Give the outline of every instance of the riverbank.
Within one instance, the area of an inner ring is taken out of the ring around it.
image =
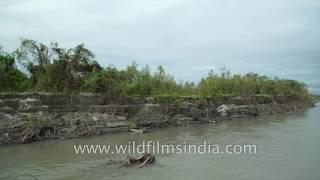
[[[82,136],[90,136],[119,131],[127,131],[131,128],[151,128],[180,126],[189,124],[206,123],[210,123],[233,118],[239,118],[284,112],[301,111],[311,106],[312,103],[288,97],[278,96],[257,95],[243,96],[219,96],[207,98],[191,97],[132,97],[123,99],[116,104],[111,103],[106,96],[95,94],[85,94],[68,96],[61,94],[31,93],[4,93],[0,95],[0,144],[30,143],[31,142],[52,139],[57,139],[74,138]]]

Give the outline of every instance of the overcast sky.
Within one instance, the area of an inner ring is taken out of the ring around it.
[[[117,67],[122,68],[134,61],[143,66],[148,63],[152,69],[161,63],[178,80],[197,81],[208,73],[210,69],[219,69],[224,66],[233,72],[238,73],[256,72],[260,74],[290,78],[306,82],[312,92],[320,93],[320,0],[315,0],[0,0],[0,44],[8,51],[14,50],[19,44],[19,38],[24,37],[43,42],[58,41],[62,47],[71,47],[84,42],[87,47],[95,52],[98,62],[104,66],[112,64]]]

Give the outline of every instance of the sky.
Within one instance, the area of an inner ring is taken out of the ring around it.
[[[320,94],[320,0],[195,0],[0,0],[0,45],[7,51],[12,51],[19,46],[20,38],[27,38],[46,43],[51,41],[58,42],[63,47],[69,48],[79,44],[83,43],[96,54],[97,61],[103,66],[112,65],[122,68],[134,61],[142,67],[147,64],[154,69],[160,64],[178,80],[191,81],[198,81],[207,74],[210,69],[218,71],[221,67],[225,67],[234,73],[241,73],[256,72],[260,74],[275,77],[295,79],[306,83],[312,93]]]

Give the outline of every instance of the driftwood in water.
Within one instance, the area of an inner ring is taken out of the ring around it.
[[[123,165],[124,166],[130,166],[134,164],[140,163],[138,167],[139,168],[143,167],[152,163],[155,161],[155,157],[149,153],[143,153],[145,154],[135,157],[131,157],[130,155]]]
[[[143,133],[147,131],[145,128],[141,128],[143,129],[129,129],[130,132]]]

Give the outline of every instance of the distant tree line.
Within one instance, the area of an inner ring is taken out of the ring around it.
[[[70,94],[75,93],[86,92],[101,93],[115,99],[124,96],[160,96],[164,95],[175,96],[207,96],[241,94],[261,94],[290,96],[298,98],[305,98],[309,95],[305,84],[294,80],[271,78],[253,73],[249,73],[244,75],[238,74],[232,74],[227,70],[223,68],[218,72],[210,71],[207,77],[203,78],[199,83],[187,82],[179,82],[175,81],[173,76],[165,72],[163,67],[159,66],[155,72],[151,71],[148,65],[140,69],[135,62],[121,70],[111,66],[105,68],[101,67],[95,59],[94,53],[81,44],[73,48],[67,49],[59,47],[58,43],[51,43],[47,45],[28,39],[22,39],[20,47],[12,53],[6,53],[0,50],[0,91],[4,92],[9,91],[21,92],[26,91],[61,92]]]

